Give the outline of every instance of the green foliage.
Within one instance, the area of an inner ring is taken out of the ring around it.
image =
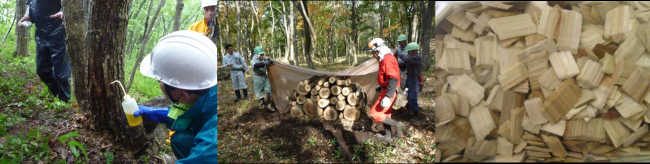
[[[105,157],[107,161],[106,160],[107,164],[111,164],[114,160],[114,156],[113,152],[109,151],[104,153],[104,157]]]
[[[313,136],[309,139],[308,140],[308,144],[313,146],[313,144],[314,146],[317,141],[317,138],[314,136]]]
[[[12,136],[5,136],[6,140],[5,145],[0,145],[0,163],[20,163],[26,160],[41,161],[47,161],[51,159],[49,157],[50,149],[47,143],[50,137],[51,139],[50,134],[43,136],[40,131],[41,127],[33,129],[28,132],[27,137],[20,134],[16,137]]]
[[[8,128],[25,120],[26,119],[17,114],[10,114],[0,113],[0,122],[3,124],[0,124],[0,135],[3,135],[8,132],[7,131]]]
[[[89,158],[85,149],[85,145],[75,140],[72,140],[68,142],[67,143],[69,146],[71,151],[77,158],[80,156],[78,148],[79,149],[80,149],[87,160]],[[71,132],[61,136],[58,138],[61,143],[65,145],[67,140],[69,139],[80,135],[78,132],[74,131],[72,132]]]
[[[345,155],[341,149],[340,146],[338,149],[333,152],[335,153],[331,155],[333,155],[335,159],[342,159],[346,156]]]

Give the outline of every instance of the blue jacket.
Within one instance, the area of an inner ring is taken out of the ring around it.
[[[217,106],[218,108],[217,99],[217,94],[218,86],[216,85],[211,88],[209,92],[203,95],[192,105],[188,111],[178,117],[175,122],[171,122],[167,124],[171,129],[177,131],[190,130],[194,136],[194,146],[191,150],[190,155],[186,158],[177,160],[177,163],[217,163],[218,150],[217,145]]]
[[[58,18],[54,19],[50,18],[51,15],[55,14],[60,11],[62,11],[61,0],[28,0],[27,4],[29,6],[28,10],[31,21],[35,26],[35,40],[38,45],[51,46],[65,46],[65,29],[63,23],[63,19]]]

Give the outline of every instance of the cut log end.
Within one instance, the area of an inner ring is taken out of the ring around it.
[[[290,110],[292,116],[295,117],[299,117],[304,115],[303,109],[302,105],[295,105],[291,108],[291,112]]]
[[[337,97],[331,97],[330,100],[330,105],[336,105],[338,102],[339,101]]]
[[[352,105],[353,106],[357,105],[358,101],[359,100],[357,95],[355,94],[350,94],[347,96],[347,100],[348,104]]]
[[[324,108],[326,107],[330,104],[330,100],[328,99],[321,99],[318,101],[318,105],[320,108]]]
[[[332,95],[337,96],[341,93],[341,87],[339,86],[332,86],[330,89]]]
[[[355,108],[351,106],[347,105],[349,106],[346,106],[344,111],[343,113],[344,117],[346,120],[355,121],[357,118],[358,120],[359,112],[356,108]]]
[[[345,96],[349,95],[350,91],[350,88],[348,87],[343,87],[341,90],[341,95],[342,93],[344,97]]]
[[[324,119],[327,120],[331,120],[329,121],[335,120],[339,117],[338,113],[339,112],[335,110],[333,106],[327,106],[324,111],[323,116]]]
[[[301,105],[304,104],[304,103],[307,98],[306,97],[301,95],[302,96],[298,96],[296,99],[296,103]]]
[[[303,104],[303,110],[304,114],[310,117],[320,116],[322,113],[322,109],[318,107],[318,104],[314,101],[310,99],[308,99],[305,102],[304,106]]]
[[[337,84],[335,83],[339,80],[338,79],[337,77],[330,77],[328,82],[331,84]]]
[[[331,93],[330,94],[330,89],[328,88],[321,88],[320,93],[319,91],[319,95],[321,98],[325,98],[325,99],[329,98]]]
[[[338,101],[335,106],[338,111],[343,111],[345,109],[346,105],[345,101]]]

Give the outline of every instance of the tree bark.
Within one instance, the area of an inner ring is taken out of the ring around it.
[[[86,95],[89,95],[88,72],[88,67],[89,57],[87,51],[88,51],[87,47],[86,32],[88,28],[89,19],[86,19],[88,14],[87,7],[83,5],[88,3],[71,2],[70,0],[62,0],[62,6],[65,11],[63,16],[65,25],[66,35],[65,43],[68,56],[71,64],[71,74],[73,77],[73,91],[80,109],[86,109],[86,112],[90,110]],[[27,44],[26,42],[25,42],[25,49]]]
[[[384,38],[383,34],[384,24],[384,1],[381,1],[381,4],[379,9],[380,11],[380,23],[379,38]]]
[[[324,119],[326,120],[333,121],[331,120],[336,120],[338,117],[338,111],[332,106],[327,106],[324,111],[323,116]]]
[[[290,6],[291,4],[290,11],[291,31],[292,43],[292,47],[291,52],[292,50],[292,56],[296,66],[299,66],[300,64],[297,53],[298,53],[298,44],[296,32],[297,30],[297,16],[295,12],[296,8],[294,4],[293,3],[289,3]]]
[[[184,0],[177,0],[176,7],[176,11],[174,17],[174,21],[173,26],[174,24],[173,31],[177,31],[180,30],[180,25],[182,12],[184,7]]]
[[[237,30],[238,34],[237,35],[237,44],[236,46],[239,53],[242,54],[242,41],[241,37],[242,37],[241,18],[242,20],[241,16],[240,5],[240,1],[235,1],[236,10],[237,18],[236,25],[238,29]]]
[[[152,32],[161,9],[164,5],[166,0],[161,0],[153,17],[151,23],[150,22],[151,27],[146,29],[144,37],[144,40],[140,49],[138,53],[136,61],[132,69],[128,84],[126,88],[126,92],[128,92],[134,80],[133,81],[135,74],[136,70],[139,66],[139,65],[143,58],[147,46],[150,39],[151,32]]]
[[[271,32],[271,47],[268,49],[273,53],[274,57],[278,58],[280,56],[276,56],[274,55],[279,55],[279,52],[274,52],[276,53],[272,52],[275,51],[275,18],[274,14],[273,5],[272,6],[273,1],[269,1],[269,6],[271,14],[272,21],[271,24],[272,25]]]
[[[412,2],[413,9],[413,13],[412,24],[410,27],[412,28],[409,32],[409,33],[411,37],[409,42],[417,42],[418,40],[418,38],[417,38],[419,35],[417,28],[418,20],[418,13],[419,5],[415,5],[416,2]]]
[[[88,69],[89,89],[89,93],[87,96],[89,103],[90,117],[93,124],[89,127],[104,130],[115,136],[127,150],[137,150],[146,145],[151,144],[151,140],[147,139],[145,135],[143,126],[132,127],[128,125],[124,113],[120,104],[123,94],[118,85],[110,85],[110,82],[115,80],[124,81],[124,59],[122,54],[126,39],[126,33],[128,18],[129,5],[130,0],[95,0],[92,10],[93,10],[89,25],[91,30],[88,36],[88,51],[90,60]]]
[[[292,107],[291,110],[291,115],[294,117],[299,117],[303,115],[304,115],[303,109],[303,105],[296,105]]]
[[[420,46],[421,47],[420,52],[422,56],[423,60],[423,70],[421,71],[426,71],[430,69],[433,65],[433,62],[431,57],[429,57],[433,54],[430,54],[432,47],[430,47],[430,43],[432,34],[432,28],[434,12],[434,4],[429,2],[428,5],[426,13],[428,13],[426,17],[427,18],[423,18],[422,29],[424,32]]]
[[[307,5],[307,1],[305,0],[301,0],[303,1],[299,1],[300,5],[298,8],[301,12],[303,19],[303,25],[306,25],[310,27],[308,28],[304,28],[304,32],[303,34],[305,38],[305,43],[303,49],[304,49],[307,62],[309,68],[311,69],[315,69],[311,58],[311,50],[312,44],[311,35],[313,35],[315,41],[316,39],[317,41],[317,36],[313,28],[313,26],[309,18],[309,11]]]
[[[354,57],[354,61],[353,61],[352,65],[356,65],[358,63],[357,58],[357,49],[356,51],[357,45],[358,32],[357,25],[357,21],[355,9],[356,7],[356,1],[354,0],[352,2],[352,16],[351,14],[352,32],[353,30],[351,41],[352,42],[351,49],[352,56]]]
[[[20,27],[16,27],[15,33],[16,39],[16,45],[15,49],[16,55],[14,56],[27,56],[28,54],[28,44],[30,31],[28,28]],[[15,22],[18,22],[24,15],[27,10],[27,6],[26,4],[27,0],[16,0],[16,15],[14,19]]]
[[[290,23],[288,23],[286,8],[284,2],[285,1],[280,1],[282,6],[282,13],[283,19],[282,21],[284,26],[285,39],[286,43],[285,44],[285,55],[283,61],[283,62],[288,63],[289,63],[290,51],[290,47],[291,43],[290,38],[290,34],[289,27]]]

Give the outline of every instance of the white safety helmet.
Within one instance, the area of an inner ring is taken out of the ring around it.
[[[208,6],[216,6],[218,2],[218,0],[202,0],[201,4],[201,8],[207,7]]]
[[[217,60],[218,54],[217,48],[211,40],[199,33],[193,31],[181,30],[169,34],[160,39],[153,49],[151,53],[146,56],[142,61],[140,65],[140,70],[143,75],[149,77],[156,79],[170,86],[181,89],[190,90],[200,90],[210,88],[217,84]]]
[[[386,44],[384,40],[380,38],[376,38],[370,41],[372,42],[369,42],[368,47],[371,48],[371,52],[373,52],[378,51],[381,47],[386,46]]]

